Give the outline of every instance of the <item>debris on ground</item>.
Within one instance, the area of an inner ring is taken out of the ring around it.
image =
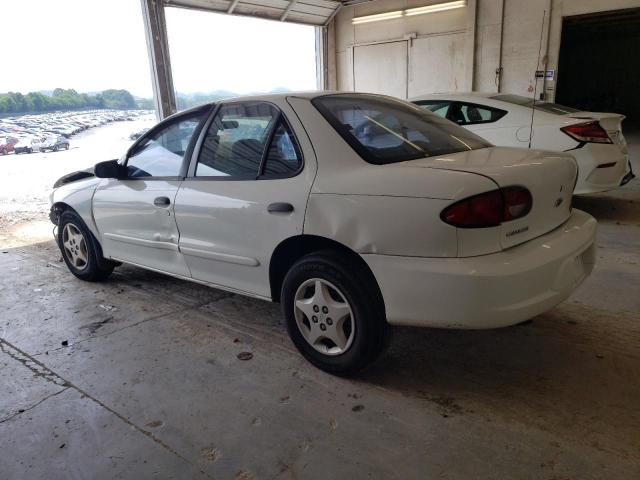
[[[250,360],[253,358],[253,354],[250,352],[239,352],[237,356],[238,359],[243,361]]]
[[[201,449],[200,454],[203,459],[208,462],[214,462],[220,458],[221,456],[221,452],[217,449],[213,447],[206,447]]]
[[[360,404],[359,404],[352,406],[352,411],[355,412],[359,412],[365,409],[364,405]]]

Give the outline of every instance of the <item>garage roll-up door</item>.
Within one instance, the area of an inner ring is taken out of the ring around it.
[[[415,39],[409,49],[409,76],[408,87],[409,97],[425,94],[457,91],[464,88],[465,62],[464,54],[465,32],[424,37]]]
[[[407,98],[407,75],[408,55],[407,51],[408,41],[394,41],[396,42],[383,43],[359,46],[355,46],[353,50],[353,69],[355,91],[362,92],[385,94],[401,98]]]

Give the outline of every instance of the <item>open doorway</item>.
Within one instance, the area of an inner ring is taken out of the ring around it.
[[[628,116],[625,124],[640,123],[640,95],[638,91],[638,79],[640,72],[640,9],[627,9],[564,18],[559,59],[556,102],[590,111],[600,111],[620,113]]]
[[[316,35],[314,26],[179,8],[165,8],[174,86],[178,110],[215,100],[243,95],[316,89]]]

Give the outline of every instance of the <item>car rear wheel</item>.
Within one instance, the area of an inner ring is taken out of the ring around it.
[[[294,344],[306,359],[319,368],[332,374],[347,375],[358,372],[376,359],[383,350],[389,329],[384,313],[384,308],[371,275],[349,257],[335,252],[321,252],[308,255],[299,260],[286,275],[283,285],[281,299],[288,332]]]
[[[0,154],[3,155],[7,155],[7,153],[8,153],[6,149],[4,149],[4,148],[0,150]]]
[[[106,279],[112,272],[115,265],[110,261],[103,258],[100,245],[78,214],[67,209],[60,217],[58,224],[58,244],[65,262],[70,271],[77,277],[86,281],[98,281]]]

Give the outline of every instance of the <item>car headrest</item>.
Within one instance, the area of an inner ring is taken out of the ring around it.
[[[232,148],[232,157],[237,160],[243,160],[252,162],[259,161],[262,155],[262,143],[255,139],[242,139],[233,143]]]
[[[467,114],[469,121],[473,122],[482,121],[482,117],[477,108],[475,107],[471,107],[467,110]]]

